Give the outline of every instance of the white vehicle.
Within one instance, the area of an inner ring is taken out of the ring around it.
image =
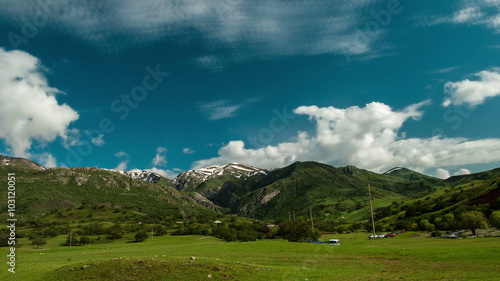
[[[340,243],[338,239],[329,239],[329,241],[327,241],[327,244],[334,245],[340,245]]]

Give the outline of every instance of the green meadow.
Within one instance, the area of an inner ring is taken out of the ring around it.
[[[39,249],[29,246],[28,240],[20,239],[23,246],[17,248],[16,253],[17,262],[15,275],[7,271],[6,257],[9,248],[2,247],[2,269],[0,273],[0,280],[267,280],[500,280],[500,237],[485,238],[445,239],[430,238],[420,233],[409,232],[393,238],[384,238],[369,240],[366,233],[334,235],[323,236],[322,240],[337,238],[341,240],[341,246],[309,243],[294,243],[279,239],[273,240],[260,240],[253,242],[225,242],[210,236],[165,236],[150,238],[140,243],[130,243],[131,237],[127,237],[108,244],[94,244],[82,246],[59,246],[65,241],[66,235],[48,239],[48,243]]]

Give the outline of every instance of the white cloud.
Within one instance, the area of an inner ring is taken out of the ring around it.
[[[156,149],[156,154],[154,158],[153,158],[151,162],[153,166],[165,166],[167,165],[166,154],[167,150],[165,147],[161,147],[161,146]]]
[[[483,13],[482,13],[478,7],[467,7],[460,10],[455,13],[452,19],[453,22],[458,23],[462,23],[473,22],[478,20],[484,17]]]
[[[454,173],[454,176],[461,175],[466,175],[471,174],[470,170],[463,168]]]
[[[76,146],[80,144],[81,143],[80,138],[81,137],[80,130],[75,128],[71,128],[73,129],[68,129],[67,128],[66,133],[63,137],[63,146],[66,148],[68,148],[72,146]]]
[[[119,151],[119,152],[113,155],[116,157],[122,159],[118,166],[113,169],[115,170],[125,171],[127,170],[130,156],[129,154],[123,151]]]
[[[440,168],[436,169],[435,177],[442,179],[446,179],[450,177],[451,176],[448,170],[442,169],[443,168]]]
[[[436,137],[424,139],[416,138],[406,138],[400,131],[404,122],[410,119],[418,120],[423,113],[420,109],[426,102],[411,105],[400,111],[395,111],[390,107],[381,103],[373,102],[362,108],[355,106],[344,109],[329,107],[321,108],[314,106],[303,106],[296,109],[295,113],[309,116],[309,120],[314,120],[316,125],[315,135],[310,135],[305,132],[299,132],[295,140],[261,148],[247,149],[243,141],[232,141],[218,150],[218,157],[198,161],[193,164],[193,168],[205,167],[211,165],[233,162],[245,163],[264,168],[270,168],[281,167],[297,161],[316,161],[337,166],[343,166],[349,164],[377,172],[385,171],[396,166],[402,166],[422,172],[428,169],[443,167],[452,167],[462,165],[494,162],[500,160],[500,139],[469,140],[461,138],[442,138]]]
[[[190,148],[184,148],[183,151],[184,154],[192,154],[196,152],[194,151]]]
[[[436,15],[434,14],[417,17],[419,21],[419,25],[426,26],[431,26],[441,24],[461,24],[483,26],[496,32],[500,32],[500,5],[498,1],[494,0],[478,0],[474,1],[466,0],[462,0],[459,4],[454,7],[452,12],[444,15]]]
[[[481,104],[488,98],[500,96],[500,68],[494,68],[491,70],[484,70],[473,75],[479,79],[476,81],[472,81],[468,79],[456,82],[447,82],[444,87],[446,95],[450,96],[444,100],[443,105],[448,106],[452,104],[456,105],[467,104],[473,106]]]
[[[228,49],[233,54],[230,60],[240,61],[250,57],[266,59],[292,55],[310,55],[330,53],[343,54],[362,54],[371,52],[373,43],[380,38],[381,31],[372,31],[370,35],[359,39],[359,31],[368,22],[376,20],[367,17],[363,11],[369,11],[379,1],[373,0],[330,1],[318,0],[303,0],[291,1],[271,0],[255,2],[240,0],[222,0],[214,1],[198,0],[164,1],[151,0],[135,1],[131,0],[99,1],[84,0],[74,1],[47,0],[39,3],[55,11],[53,16],[49,16],[43,30],[50,30],[74,36],[92,44],[106,52],[116,52],[132,45],[152,43],[166,38],[179,45],[197,44],[201,41],[207,52],[199,58],[199,63],[206,66],[212,64],[219,69],[221,59],[216,55]],[[35,6],[19,1],[0,0],[3,7],[1,14],[3,19],[19,26],[24,25],[26,18],[31,17]],[[222,59],[223,64],[228,62]]]
[[[123,151],[119,151],[119,152],[113,155],[116,157],[120,157],[124,158],[126,157],[130,157],[129,154]]]
[[[114,170],[125,171],[127,170],[129,160],[124,160],[120,162],[118,166],[114,168]]]
[[[43,166],[47,168],[50,168],[57,167],[57,160],[52,154],[47,152],[48,153],[43,153],[38,155],[34,155],[34,158]]]
[[[251,97],[237,104],[233,102],[225,100],[221,100],[205,103],[200,103],[199,108],[208,116],[209,120],[216,120],[229,118],[236,117],[239,110],[248,105],[259,101],[262,99],[255,97]]]
[[[177,172],[170,170],[161,169],[154,167],[150,169],[146,169],[146,171],[148,171],[156,173],[168,178],[172,179],[175,178],[178,174]]]
[[[96,145],[97,146],[103,146],[105,144],[104,135],[105,134],[101,134],[97,137],[93,137],[91,140],[92,144]]]
[[[430,71],[429,72],[429,73],[434,74],[442,74],[451,72],[459,68],[457,67],[459,66],[454,66],[450,67],[447,67],[443,68]]]
[[[209,119],[212,120],[217,120],[222,119],[231,118],[236,116],[236,112],[241,108],[241,105],[232,105],[227,101],[217,101],[213,102],[200,105],[200,108],[207,114]]]
[[[78,119],[78,113],[69,106],[65,104],[60,105],[56,99],[57,89],[49,86],[41,70],[40,61],[35,57],[25,52],[19,51],[6,51],[0,47],[0,137],[11,150],[13,155],[27,157],[33,141],[37,141],[41,143],[48,143],[53,141],[58,137],[67,138],[68,127],[70,123]]]

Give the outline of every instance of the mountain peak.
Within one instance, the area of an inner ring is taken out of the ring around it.
[[[103,169],[101,170],[105,170],[119,173],[127,176],[133,179],[137,179],[152,183],[157,183],[163,176],[160,175],[156,173],[149,171],[137,169],[133,169],[129,171],[125,171],[113,169]]]
[[[203,168],[194,169],[180,173],[174,180],[180,187],[180,189],[184,189],[187,187],[195,187],[204,182],[217,177],[225,175],[229,175],[238,178],[245,178],[256,175],[267,175],[268,171],[260,168],[254,167],[250,165],[232,162],[220,165],[214,165]]]

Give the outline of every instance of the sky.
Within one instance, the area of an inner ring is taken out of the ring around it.
[[[500,0],[413,1],[409,0],[256,0],[88,1],[36,0],[0,1],[0,154],[28,158],[48,167],[97,167],[123,170],[146,169],[171,177],[185,170],[233,162],[269,169],[283,167],[297,161],[315,161],[336,166],[352,165],[376,172],[382,172],[400,166],[441,178],[500,167]]]

